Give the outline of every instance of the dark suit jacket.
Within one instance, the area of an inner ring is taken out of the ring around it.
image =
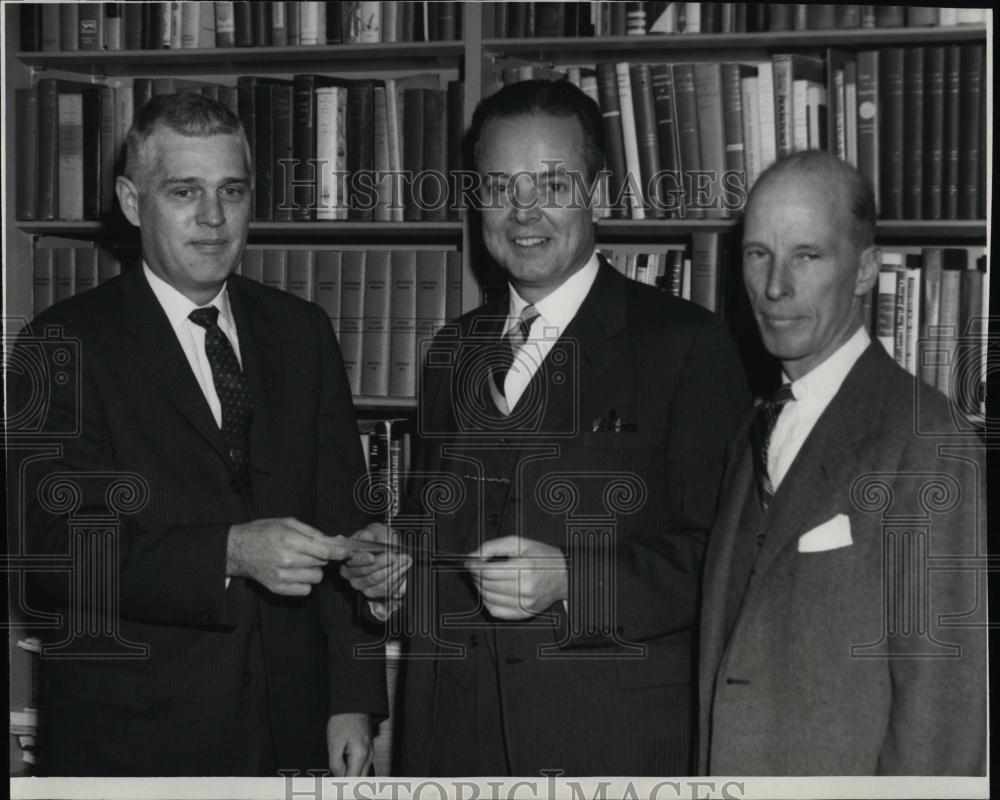
[[[958,434],[945,399],[936,391],[918,384],[874,342],[863,354],[815,426],[778,489],[760,532],[766,537],[752,569],[740,570],[740,537],[752,539],[757,531],[739,528],[745,500],[753,485],[750,451],[745,436],[729,467],[722,504],[706,553],[700,665],[700,772],[725,775],[938,774],[983,775],[985,750],[986,668],[985,621],[985,574],[970,568],[985,551],[985,473],[981,441]],[[846,514],[851,541],[824,540],[819,525]]]
[[[410,626],[398,752],[402,774],[426,774],[436,751],[460,746],[460,732],[443,725],[442,697],[457,686],[469,690],[469,714],[485,701],[475,659],[488,656],[495,663],[503,717],[489,722],[502,730],[512,774],[529,775],[549,767],[573,774],[668,774],[677,768],[677,754],[688,752],[690,725],[686,688],[692,677],[692,636],[705,535],[714,517],[728,440],[749,403],[743,369],[723,324],[707,311],[625,278],[603,262],[593,288],[508,419],[498,416],[483,387],[507,311],[506,302],[473,311],[439,334],[428,356],[420,410],[417,468],[426,472],[415,484],[426,517],[410,520],[439,548],[467,553],[485,540],[516,534],[562,548],[570,561],[569,617],[559,602],[545,614],[521,623],[498,625],[480,605],[466,573],[415,569],[405,602]],[[595,423],[619,417],[623,430],[594,430]],[[476,765],[456,767],[473,775]],[[597,603],[604,613],[585,613]]]
[[[330,322],[318,307],[234,275],[228,283],[243,364],[255,403],[251,435],[252,498],[241,489],[227,457],[221,435],[173,331],[139,266],[93,290],[52,307],[33,323],[36,336],[57,334],[74,343],[68,373],[79,372],[79,392],[54,390],[40,430],[62,450],[25,466],[28,547],[33,554],[67,554],[71,536],[67,516],[107,515],[110,507],[129,506],[106,491],[114,475],[133,472],[149,499],[117,522],[116,555],[107,541],[98,552],[113,562],[118,582],[116,636],[149,648],[144,657],[61,658],[43,655],[43,767],[49,774],[146,775],[248,775],[256,770],[257,727],[254,721],[246,614],[258,615],[267,679],[267,704],[279,767],[326,768],[325,722],[333,712],[386,712],[383,662],[354,658],[353,646],[372,637],[357,626],[350,592],[333,572],[305,598],[277,597],[250,580],[235,579],[225,588],[227,535],[232,523],[292,515],[331,535],[351,533],[366,520],[352,501],[353,484],[364,468],[349,389]],[[74,611],[97,630],[109,629],[86,600],[74,600],[66,573],[44,570],[35,576],[62,622],[49,639],[65,637]],[[61,472],[80,487],[76,506],[54,513],[52,476]],[[80,434],[59,440],[54,434],[78,423]],[[110,641],[104,651],[121,654],[125,648]]]

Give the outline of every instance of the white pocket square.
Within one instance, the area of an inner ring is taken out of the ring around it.
[[[798,552],[821,552],[846,547],[852,545],[853,541],[851,534],[850,520],[846,514],[837,514],[837,515],[807,532],[798,538],[797,548]]]

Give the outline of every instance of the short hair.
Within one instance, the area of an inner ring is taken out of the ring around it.
[[[603,119],[598,104],[569,80],[540,80],[536,79],[517,82],[506,86],[480,101],[474,112],[469,133],[473,156],[478,166],[481,135],[485,125],[492,120],[528,115],[549,115],[557,117],[572,117],[578,120],[582,128],[584,140],[584,160],[588,172],[587,181],[592,181],[605,166]]]
[[[156,96],[143,105],[136,113],[125,140],[125,161],[123,174],[131,180],[136,178],[145,143],[161,127],[183,136],[200,137],[219,135],[232,135],[238,137],[244,145],[248,171],[253,172],[253,162],[247,135],[239,118],[224,105],[203,95],[189,92]]]
[[[874,244],[877,213],[874,193],[870,182],[860,171],[829,152],[820,150],[806,150],[793,153],[779,159],[761,173],[750,192],[747,201],[748,206],[757,192],[769,182],[788,175],[819,176],[840,187],[843,192],[852,222],[854,242],[858,249],[862,250]]]

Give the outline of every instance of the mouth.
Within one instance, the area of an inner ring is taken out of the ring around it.
[[[794,326],[800,322],[802,318],[798,316],[784,316],[762,315],[762,322],[772,328],[778,329],[782,329]]]
[[[218,249],[224,247],[228,242],[228,240],[222,239],[213,239],[211,240],[197,240],[190,242],[193,246],[201,248],[214,249]]]
[[[531,248],[540,246],[544,244],[549,240],[545,237],[516,237],[512,239],[513,243],[519,247],[526,248]]]

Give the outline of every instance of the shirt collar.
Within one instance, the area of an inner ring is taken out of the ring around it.
[[[157,299],[167,316],[174,331],[179,333],[184,323],[189,322],[188,316],[193,310],[203,307],[196,304],[153,272],[144,260],[143,267],[145,276]],[[218,308],[220,315],[220,327],[234,332],[235,326],[226,285],[223,286],[219,293],[207,304]]]
[[[827,404],[837,392],[848,374],[870,343],[871,338],[862,324],[851,337],[824,361],[805,375],[790,384],[795,400]],[[787,383],[789,379],[783,374],[783,379]]]
[[[561,333],[576,314],[590,290],[596,278],[600,263],[596,250],[585,265],[567,278],[564,282],[534,305],[544,324],[558,328]],[[523,310],[529,303],[519,295],[514,286],[508,283],[510,303],[509,319],[514,320],[519,318]]]

